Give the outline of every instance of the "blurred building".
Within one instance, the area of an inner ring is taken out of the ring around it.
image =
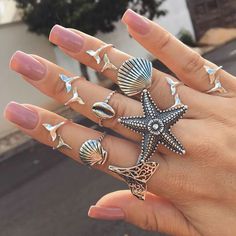
[[[37,35],[27,31],[27,26],[20,20],[21,18],[20,12],[16,8],[14,0],[0,0],[0,37],[1,41],[0,48],[0,69],[1,73],[0,80],[0,94],[1,98],[0,103],[0,113],[3,113],[4,108],[9,101],[17,101],[23,103],[31,103],[49,109],[53,110],[57,108],[59,104],[45,96],[28,84],[22,81],[19,76],[8,68],[9,61],[13,53],[17,50],[21,50],[30,53],[37,54],[48,59],[49,60],[62,66],[76,74],[80,74],[78,62],[67,57],[59,50],[51,45],[48,41],[46,37]],[[175,0],[166,0],[162,7],[168,11],[167,15],[158,19],[157,22],[175,35],[183,28],[194,34],[194,32],[187,6],[185,0],[179,0],[177,5]],[[111,42],[118,48],[134,56],[145,57],[150,57],[146,50],[142,49],[127,33],[126,27],[122,23],[117,23],[115,32],[107,34],[102,34],[100,33],[96,36],[106,42]],[[14,127],[4,120],[2,115],[0,117],[0,137],[2,137],[9,133],[15,131]],[[96,77],[91,69],[89,73],[93,81],[96,82]]]
[[[236,1],[234,0],[186,0],[189,10],[193,25],[196,37],[198,39],[209,29],[217,27],[226,28],[231,28],[236,27]]]

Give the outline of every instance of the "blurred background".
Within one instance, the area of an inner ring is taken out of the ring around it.
[[[65,55],[56,47],[50,44],[47,37],[52,26],[56,24],[78,29],[95,36],[108,43],[112,43],[117,48],[137,57],[143,57],[153,61],[153,65],[159,69],[171,73],[161,62],[154,58],[129,36],[125,26],[119,21],[126,9],[130,8],[157,22],[190,47],[218,65],[223,65],[225,70],[236,75],[236,0],[230,0],[126,0],[61,0],[57,1],[45,0],[0,0],[0,83],[0,111],[2,115],[4,108],[8,102],[13,100],[23,103],[31,103],[54,111],[89,127],[98,129],[97,125],[41,94],[8,68],[9,61],[13,53],[17,50],[39,55],[71,71],[75,74],[84,75],[89,80],[107,87],[113,86],[110,82],[97,73]],[[125,185],[97,171],[91,170],[68,159],[63,155],[35,142],[25,135],[18,131],[0,115],[0,222],[1,236],[54,236],[71,236],[80,235],[86,236],[95,235],[108,236],[158,235],[154,233],[149,233],[122,222],[107,222],[91,220],[87,216],[87,211],[90,205],[95,203],[103,195],[115,190],[126,189]]]

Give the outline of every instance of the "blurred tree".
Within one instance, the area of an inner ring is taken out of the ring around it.
[[[196,47],[197,45],[197,44],[193,37],[189,31],[185,29],[181,29],[179,33],[178,32],[177,36],[181,42],[182,41],[185,44],[191,47]]]
[[[92,0],[19,0],[15,0],[17,3],[17,8],[21,9],[23,14],[23,20],[28,26],[30,31],[48,36],[50,30],[55,24],[59,24],[65,27],[76,28],[91,35],[95,35],[99,31],[104,32],[112,32],[115,28],[115,22],[117,22],[128,7],[132,8],[135,11],[151,19],[165,15],[166,11],[160,8],[161,4],[166,0]],[[82,73],[87,77],[86,69],[82,66]]]

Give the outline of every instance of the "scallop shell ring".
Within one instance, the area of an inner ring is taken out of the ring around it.
[[[107,151],[102,147],[101,143],[105,136],[105,132],[99,139],[95,140],[88,140],[83,143],[81,147],[79,152],[80,154],[80,158],[83,163],[88,166],[101,165],[102,165],[106,162],[108,155]]]
[[[115,116],[115,112],[113,108],[108,104],[111,98],[115,93],[117,91],[112,91],[103,102],[95,102],[92,107],[92,110],[94,113],[99,119],[99,124],[102,128],[102,121],[105,119],[109,119]]]
[[[150,88],[152,80],[152,63],[149,61],[145,59],[141,58],[133,58],[124,62],[121,66],[118,71],[118,84],[123,93],[129,96],[133,96],[143,91],[143,89],[147,89]]]

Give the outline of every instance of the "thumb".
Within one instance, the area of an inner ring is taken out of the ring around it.
[[[92,218],[110,220],[124,220],[137,226],[143,229],[148,230],[159,232],[162,232],[173,235],[179,235],[183,236],[186,235],[190,236],[199,234],[195,230],[189,223],[179,210],[172,204],[168,201],[150,193],[146,194],[146,201],[141,201],[136,198],[127,190],[123,190],[110,193],[104,196],[97,202],[95,206],[91,206],[87,215]]]

